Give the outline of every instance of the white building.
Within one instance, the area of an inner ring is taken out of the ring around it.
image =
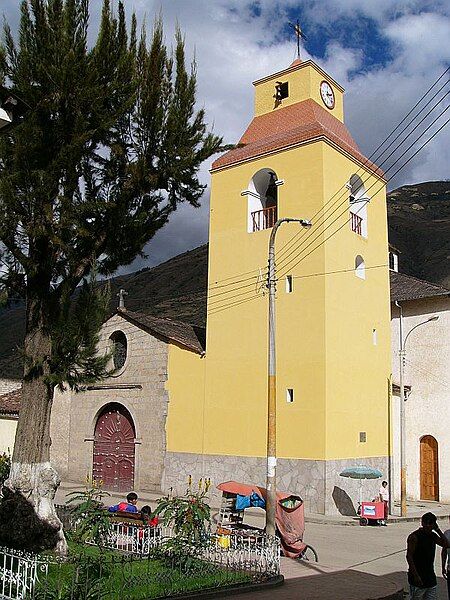
[[[450,290],[391,270],[391,309],[393,393],[392,398],[391,423],[394,457],[391,475],[395,500],[400,498],[400,442],[399,438],[400,422],[400,391],[399,387],[400,363],[399,351],[400,345],[400,319],[402,323],[405,355],[404,361],[405,409],[407,487],[407,498],[411,500],[432,500],[450,504]],[[428,321],[437,315],[437,320]]]

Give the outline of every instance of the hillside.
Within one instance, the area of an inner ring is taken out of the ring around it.
[[[450,287],[450,181],[424,183],[401,187],[388,194],[389,241],[399,252],[400,272]],[[127,291],[126,304],[129,310],[176,319],[204,327],[206,320],[207,259],[207,246],[205,245],[179,255],[155,267],[111,279],[111,312],[117,307],[117,291],[122,287]],[[0,377],[19,378],[21,373],[21,359],[19,349],[24,333],[24,305],[17,305],[0,313]]]
[[[393,191],[388,194],[388,204],[389,242],[400,251],[399,258],[399,270],[407,274],[436,283],[443,285],[450,288],[450,181],[436,181],[404,186]]]

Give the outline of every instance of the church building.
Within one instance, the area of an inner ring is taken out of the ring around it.
[[[255,114],[237,146],[212,163],[206,329],[175,320],[153,317],[124,309],[117,311],[102,327],[100,350],[112,348],[116,374],[81,392],[56,393],[52,424],[52,458],[64,481],[83,482],[87,473],[104,481],[105,488],[120,491],[184,491],[187,476],[211,478],[213,486],[230,479],[258,484],[266,483],[268,304],[266,281],[269,237],[277,220],[285,218],[310,220],[311,228],[303,229],[298,222],[284,222],[276,235],[277,460],[277,487],[300,494],[308,511],[331,514],[337,512],[347,496],[354,498],[358,483],[338,475],[346,467],[362,464],[379,468],[387,479],[390,450],[388,430],[389,397],[391,380],[389,282],[385,181],[379,168],[362,155],[344,123],[343,88],[311,60],[296,60],[286,69],[255,81]]]

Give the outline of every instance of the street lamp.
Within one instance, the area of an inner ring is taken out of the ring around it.
[[[12,123],[12,118],[10,114],[4,109],[0,107],[0,129],[9,125]]]
[[[0,86],[0,130],[4,129],[19,123],[22,118],[30,107],[26,102],[22,100],[9,90],[7,88]]]
[[[299,222],[303,228],[310,228],[312,225],[310,221],[304,219],[284,218],[276,221],[272,229],[269,242],[268,273],[267,285],[269,293],[268,334],[269,339],[268,348],[268,409],[267,432],[267,450],[266,483],[267,490],[266,503],[266,534],[275,536],[276,490],[276,466],[277,462],[276,453],[276,360],[275,337],[275,303],[276,281],[275,250],[275,239],[278,228],[284,223],[291,222]]]
[[[400,312],[399,331],[400,348],[399,349],[399,365],[400,387],[400,470],[401,486],[400,499],[401,503],[400,512],[400,516],[406,516],[407,512],[406,501],[406,483],[407,479],[406,456],[405,409],[405,400],[404,371],[406,351],[406,342],[413,331],[419,327],[433,321],[437,321],[440,317],[436,315],[415,325],[403,339],[403,313],[402,308],[398,301],[395,301],[396,306],[398,307]]]

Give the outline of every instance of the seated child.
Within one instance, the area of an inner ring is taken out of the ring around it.
[[[143,523],[148,526],[153,527],[157,526],[159,522],[158,516],[154,516],[152,519],[152,510],[150,506],[146,505],[142,507],[141,511],[141,515]]]
[[[119,504],[109,507],[108,511],[113,513],[116,512],[123,512],[138,513],[138,510],[136,506],[138,498],[137,494],[131,491],[126,498],[126,502],[120,502]]]

